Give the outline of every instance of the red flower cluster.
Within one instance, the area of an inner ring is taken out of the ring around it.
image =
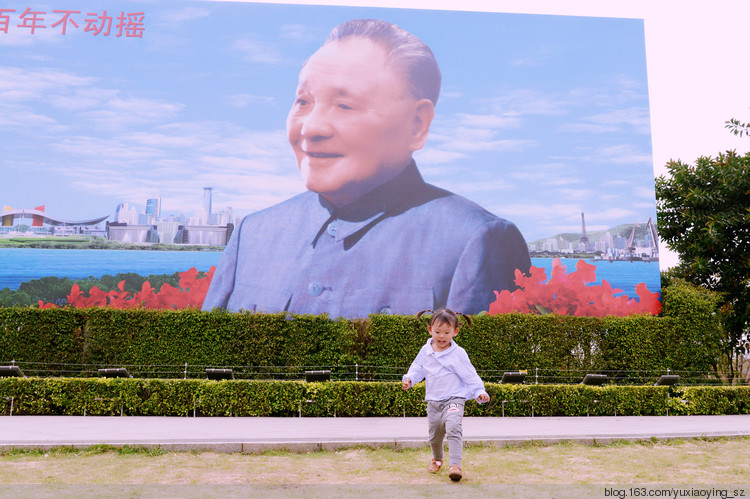
[[[180,273],[179,288],[164,283],[157,293],[147,280],[143,283],[141,291],[136,293],[132,297],[130,292],[124,290],[125,281],[121,281],[118,285],[118,290],[104,291],[95,286],[90,291],[88,297],[81,291],[78,284],[73,285],[67,299],[68,304],[75,308],[102,307],[108,306],[113,308],[122,309],[142,308],[151,309],[167,309],[200,308],[206,295],[216,267],[212,266],[208,273],[201,278],[196,268]],[[39,308],[57,308],[56,304],[46,303],[40,300]]]
[[[632,299],[627,296],[613,296],[623,290],[615,289],[605,280],[599,285],[586,285],[596,280],[596,266],[581,260],[577,262],[575,271],[568,274],[558,258],[554,258],[552,266],[552,277],[547,281],[545,269],[532,266],[528,277],[518,270],[515,271],[515,282],[520,288],[512,292],[505,290],[500,292],[495,291],[496,299],[489,307],[489,315],[512,312],[588,316],[595,316],[599,317],[608,315],[621,316],[637,314],[648,314],[655,315],[661,312],[660,293],[649,291],[644,283],[636,284],[636,290],[639,300]]]

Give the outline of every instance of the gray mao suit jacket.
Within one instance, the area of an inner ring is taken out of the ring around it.
[[[203,306],[204,311],[219,307],[233,311],[286,312],[302,314],[327,314],[331,317],[364,317],[373,313],[414,314],[422,310],[445,306],[457,312],[473,314],[486,310],[495,297],[494,290],[514,289],[514,270],[528,271],[530,266],[528,250],[522,235],[511,222],[499,218],[467,199],[424,182],[413,162],[397,177],[347,206],[336,208],[315,192],[306,192],[279,204],[245,217],[233,233],[222,255]]]

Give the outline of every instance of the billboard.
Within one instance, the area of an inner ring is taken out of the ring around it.
[[[643,24],[642,20],[447,11],[221,2],[75,2],[50,7],[13,1],[0,7],[2,170],[1,287],[12,291],[46,276],[79,280],[130,272],[146,276],[194,270],[174,287],[203,293],[182,302],[197,306],[211,283],[204,308],[357,316],[378,313],[408,314],[445,305],[465,313],[520,311],[596,314],[650,312],[658,303],[659,274]],[[67,303],[134,303],[135,292],[122,289],[79,292]],[[165,307],[156,288],[142,288],[138,300]],[[344,24],[336,40],[326,43],[332,29],[356,18],[379,21],[368,25]],[[440,76],[424,61],[416,63],[420,52],[433,54]],[[81,242],[81,249],[51,249],[63,239]],[[87,247],[122,248],[126,244],[137,251],[90,251]],[[404,31],[383,35],[394,24]]]

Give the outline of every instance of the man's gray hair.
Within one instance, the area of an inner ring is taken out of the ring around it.
[[[355,19],[343,23],[333,29],[330,33],[326,44],[352,37],[359,37],[368,39],[385,48],[392,60],[395,67],[405,72],[411,88],[412,95],[418,99],[426,98],[437,104],[441,86],[441,73],[437,62],[433,53],[425,43],[415,36],[396,25],[385,21],[372,19]]]

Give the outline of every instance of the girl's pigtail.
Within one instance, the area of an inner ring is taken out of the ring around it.
[[[456,316],[460,316],[459,315],[463,317],[466,323],[466,327],[471,327],[472,323],[472,321],[471,317],[465,314],[458,312],[456,312]]]
[[[416,316],[417,319],[421,318],[422,315],[426,313],[433,313],[433,310],[429,310],[428,308],[428,310],[424,310],[417,313]]]

